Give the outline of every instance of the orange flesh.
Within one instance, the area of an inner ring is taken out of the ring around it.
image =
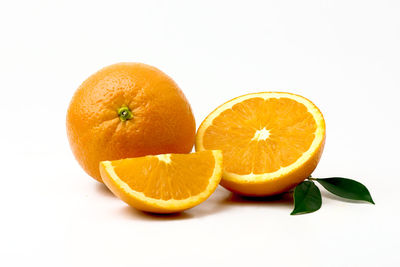
[[[146,157],[126,159],[113,161],[114,170],[121,180],[128,184],[131,189],[135,191],[144,193],[147,197],[166,200],[172,199],[181,200],[201,193],[207,188],[209,179],[213,173],[215,162],[213,155],[210,151],[204,151],[193,154],[173,154],[167,159],[168,163],[156,157]]]
[[[225,171],[242,175],[253,173],[256,174],[271,173],[294,163],[303,153],[309,149],[314,139],[317,126],[312,114],[308,112],[306,107],[302,104],[289,98],[272,98],[266,99],[255,97],[236,104],[230,109],[224,111],[215,118],[205,132],[203,139],[203,144],[205,149],[219,149],[223,151],[224,163]]]

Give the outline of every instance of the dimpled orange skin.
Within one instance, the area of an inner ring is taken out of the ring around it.
[[[192,149],[194,143],[196,127],[194,117],[190,105],[182,92],[174,81],[168,76],[156,68],[142,63],[119,63],[105,67],[88,78],[76,91],[69,105],[66,122],[68,139],[73,153],[78,162],[87,173],[98,181],[102,182],[99,170],[99,161],[122,159],[124,158],[167,153],[189,153]],[[128,108],[133,117],[124,121],[118,113],[121,108]]]

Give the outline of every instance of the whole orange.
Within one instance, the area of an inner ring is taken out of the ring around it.
[[[99,161],[114,160],[125,158],[166,153],[186,153],[191,152],[195,137],[195,120],[189,103],[176,83],[168,76],[157,68],[141,63],[119,63],[104,68],[89,77],[76,91],[69,105],[66,122],[68,139],[74,155],[81,166],[92,177],[102,182],[99,170]]]

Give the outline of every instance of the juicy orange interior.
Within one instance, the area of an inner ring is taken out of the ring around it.
[[[205,190],[208,184],[208,180],[212,175],[214,169],[215,161],[211,151],[203,151],[198,153],[188,154],[177,154],[153,156],[148,157],[134,158],[113,161],[114,170],[121,180],[126,183],[135,191],[144,193],[148,197],[165,200],[174,199],[185,199],[191,196],[197,195]]]
[[[203,145],[205,149],[218,149],[223,150],[224,164],[225,171],[242,175],[253,173],[258,174],[269,173],[274,172],[295,162],[311,145],[315,136],[314,133],[317,127],[316,123],[312,115],[303,104],[288,98],[272,98],[266,99],[255,97],[233,105],[231,109],[227,109],[217,116],[206,130],[203,139]]]

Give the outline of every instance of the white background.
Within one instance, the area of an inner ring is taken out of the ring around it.
[[[0,5],[0,107],[1,121],[0,262],[0,266],[400,266],[399,168],[400,12],[400,1],[357,1],[157,1],[2,1]],[[218,105],[232,98],[249,92],[270,91],[288,91],[308,97],[323,111],[327,125],[327,142],[321,162],[314,173],[315,177],[343,176],[358,179],[371,190],[376,206],[340,201],[323,191],[323,207],[316,213],[291,217],[292,202],[286,198],[269,201],[251,201],[234,197],[221,187],[204,203],[180,215],[168,216],[149,215],[135,210],[116,198],[103,186],[85,174],[71,154],[65,132],[65,116],[69,101],[77,87],[91,74],[104,66],[121,61],[142,62],[156,66],[175,79],[191,103],[198,124]]]

